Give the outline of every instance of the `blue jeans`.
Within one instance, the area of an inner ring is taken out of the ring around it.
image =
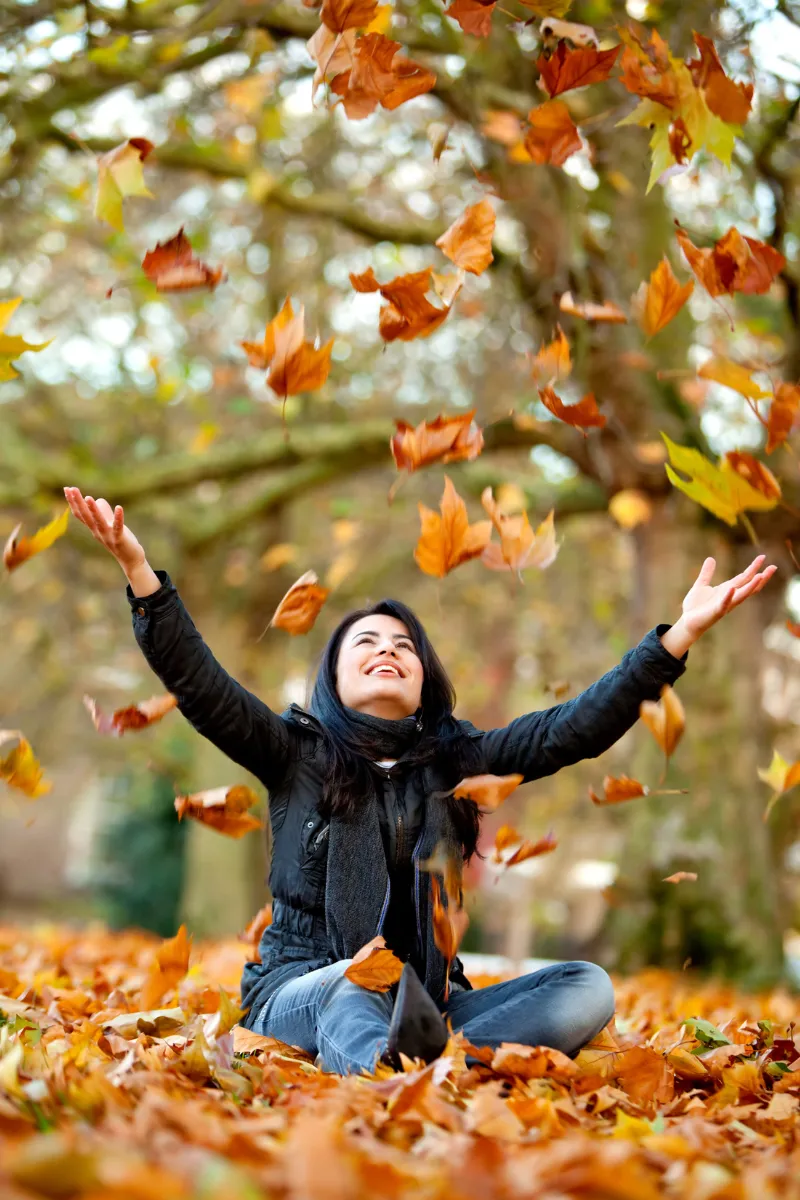
[[[615,1004],[612,983],[604,970],[592,963],[577,961],[557,964],[523,976],[479,989],[453,994],[440,1010],[450,1018],[454,1033],[461,1030],[472,1045],[497,1047],[503,1042],[550,1046],[572,1056],[597,1034],[612,1018]],[[317,1056],[317,1064],[326,1072],[345,1074],[374,1071],[377,1060],[385,1050],[393,1005],[392,994],[367,991],[343,976],[351,960],[346,959],[287,982],[269,998],[251,1027],[255,1033],[266,1034]]]

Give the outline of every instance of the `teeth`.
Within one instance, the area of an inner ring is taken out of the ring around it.
[[[395,668],[388,666],[383,666],[374,669],[369,672],[371,674],[390,674],[395,676],[399,676],[399,672]]]

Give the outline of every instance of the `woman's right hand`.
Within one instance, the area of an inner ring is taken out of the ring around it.
[[[147,562],[144,550],[131,530],[125,525],[123,508],[118,504],[112,512],[110,504],[103,498],[96,500],[89,496],[84,497],[78,487],[64,487],[64,493],[73,515],[88,528],[95,539],[115,557],[128,577]]]

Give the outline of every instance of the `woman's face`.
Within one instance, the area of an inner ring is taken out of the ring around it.
[[[381,614],[359,619],[348,628],[341,643],[337,664],[337,690],[343,705],[385,719],[398,719],[413,714],[420,705],[423,680],[423,668],[405,624],[397,618]]]

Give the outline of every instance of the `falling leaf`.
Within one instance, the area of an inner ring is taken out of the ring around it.
[[[119,232],[124,232],[123,209],[122,202],[124,198],[135,196],[152,198],[152,194],[145,185],[142,165],[154,148],[149,139],[136,137],[130,139],[98,158],[98,177],[95,207],[95,216]]]
[[[422,571],[435,577],[442,578],[456,567],[480,555],[488,543],[491,535],[491,521],[482,521],[470,526],[464,501],[457,493],[449,477],[445,476],[445,484],[440,506],[440,515],[420,503],[421,534],[414,553],[415,560]]]
[[[686,871],[679,871],[661,880],[664,882],[675,884],[686,881],[693,882],[697,881],[698,877],[697,873]]]
[[[263,823],[246,811],[258,802],[258,796],[247,786],[238,785],[231,787],[220,787],[193,794],[177,796],[173,804],[180,820],[187,816],[229,837],[237,839],[254,830],[263,828]]]
[[[786,629],[795,637],[800,638],[800,623],[795,622],[790,619],[786,619]]]
[[[154,249],[146,253],[142,262],[142,268],[146,276],[160,292],[182,291],[200,288],[207,288],[212,291],[227,277],[223,268],[212,268],[195,257],[190,243],[181,227],[176,235],[164,243],[157,243]]]
[[[265,551],[259,560],[259,567],[266,572],[276,571],[289,564],[295,562],[298,556],[298,547],[291,543],[276,543]]]
[[[673,754],[681,738],[685,728],[685,711],[678,695],[670,685],[664,684],[660,690],[660,699],[656,701],[644,701],[640,704],[639,715],[642,721],[653,735],[667,759]]]
[[[609,301],[599,304],[592,302],[577,302],[573,299],[571,291],[567,291],[560,296],[559,307],[561,311],[588,321],[593,321],[605,323],[627,323],[628,318],[617,305]]]
[[[448,140],[453,125],[442,122],[429,125],[426,132],[428,140],[432,150],[433,162],[438,164],[444,151],[448,148]]]
[[[784,444],[795,424],[800,413],[800,385],[779,382],[776,388],[767,419],[768,438],[765,450],[768,455],[779,446]]]
[[[756,768],[760,780],[768,784],[773,791],[773,795],[769,802],[764,814],[764,820],[768,818],[775,804],[780,797],[800,783],[800,760],[790,764],[777,750],[773,750],[773,756],[769,768]]]
[[[568,405],[564,404],[551,387],[539,388],[539,396],[542,402],[549,411],[560,420],[575,427],[581,428],[586,436],[585,430],[592,427],[601,428],[606,425],[606,417],[599,412],[594,394],[589,392],[579,402]]]
[[[493,497],[491,488],[486,488],[481,497],[481,502],[500,538],[500,544],[490,543],[482,553],[482,562],[492,570],[509,570],[520,572],[530,566],[545,570],[555,560],[558,550],[552,510],[534,531],[525,512],[515,515],[503,513]]]
[[[400,979],[403,969],[403,964],[387,946],[384,938],[379,934],[365,945],[353,956],[350,964],[344,972],[345,977],[367,991],[385,993]]]
[[[527,153],[535,163],[562,166],[567,159],[582,147],[581,137],[571,117],[567,106],[560,100],[550,100],[531,110],[528,114],[529,127],[525,130],[524,145]]]
[[[701,284],[712,297],[728,294],[763,294],[769,291],[776,277],[787,265],[784,256],[772,246],[742,234],[733,226],[710,248],[697,248],[677,222],[676,236],[691,269]]]
[[[765,392],[752,378],[752,372],[743,366],[723,357],[712,357],[699,368],[698,376],[704,379],[714,381],[735,391],[746,398],[756,400],[766,397],[769,393]]]
[[[187,937],[186,925],[182,924],[174,937],[163,942],[155,954],[153,963],[143,986],[140,998],[140,1003],[143,1010],[153,1010],[166,994],[175,988],[188,972],[191,947],[191,938]]]
[[[450,896],[446,907],[443,902],[439,880],[436,875],[431,874],[432,912],[432,924],[435,944],[446,960],[448,971],[469,924],[469,917],[465,910],[457,906]],[[445,991],[445,1001],[449,991],[449,978]]]
[[[439,415],[431,421],[422,421],[415,427],[402,420],[395,421],[397,431],[391,438],[390,447],[397,469],[411,472],[434,463],[446,464],[457,461],[472,461],[480,454],[484,443],[482,431],[474,420],[476,410],[472,409],[466,413],[451,416]]]
[[[672,484],[698,503],[731,526],[735,525],[740,514],[746,510],[767,511],[775,507],[777,501],[775,497],[765,495],[750,484],[724,457],[717,467],[696,449],[675,444],[662,432],[672,465],[665,463],[665,470]],[[673,466],[689,477],[688,481],[678,476]]]
[[[252,117],[256,116],[262,109],[268,97],[273,93],[277,80],[277,73],[257,73],[233,80],[224,85],[223,91],[226,102],[232,107],[238,109],[246,115]]]
[[[468,207],[454,223],[436,240],[436,244],[449,259],[462,269],[479,276],[493,260],[491,244],[496,222],[495,211],[489,199],[483,199]]]
[[[481,131],[484,136],[501,144],[510,147],[522,144],[522,136],[523,124],[518,115],[512,112],[501,110],[488,110],[484,114],[481,126]]]
[[[335,33],[340,33],[346,30],[367,27],[375,17],[378,5],[377,0],[322,0],[320,15],[322,23]]]
[[[652,337],[672,321],[691,295],[695,286],[692,280],[683,285],[679,283],[665,255],[651,274],[648,283],[642,282],[633,299],[632,308],[640,325],[647,337]]]
[[[749,453],[741,451],[727,451],[724,456],[726,463],[730,466],[754,488],[769,499],[777,501],[781,498],[782,493],[780,485],[774,475],[766,465],[762,463]]]
[[[28,343],[20,336],[5,334],[5,328],[9,320],[21,302],[21,296],[9,301],[0,302],[0,383],[16,378],[18,373],[11,364],[24,352],[38,352],[50,345],[50,341],[39,344]]]
[[[3,555],[4,566],[10,572],[35,555],[48,548],[67,531],[70,510],[68,507],[57,517],[41,528],[31,537],[18,537],[22,525],[16,525],[5,544]]]
[[[593,46],[584,46],[569,50],[564,40],[559,40],[555,50],[549,58],[542,54],[537,60],[536,65],[541,74],[543,85],[551,98],[570,90],[606,80],[609,76],[620,50],[619,45],[607,50],[600,50]]]
[[[306,47],[310,56],[316,64],[316,68],[312,83],[312,100],[321,82],[329,80],[349,70],[352,65],[357,34],[353,28],[340,33],[331,30],[322,23],[307,42]]]
[[[445,15],[457,21],[464,33],[483,38],[489,37],[492,29],[492,18],[495,6],[496,0],[452,0],[449,6],[445,11]]]
[[[30,744],[19,730],[0,730],[0,746],[9,741],[17,740],[17,744],[9,753],[0,758],[0,779],[8,785],[21,791],[30,798],[35,799],[51,791],[53,785],[43,778],[43,770],[34,755]]]
[[[409,341],[419,337],[428,337],[443,323],[450,311],[450,305],[436,306],[427,298],[432,289],[433,267],[428,267],[421,271],[400,276],[386,284],[379,284],[371,267],[360,275],[350,274],[350,282],[357,292],[379,292],[386,302],[381,308],[379,318],[379,330],[383,339],[388,342],[396,340]]]
[[[323,345],[305,340],[304,309],[302,304],[295,315],[291,301],[288,297],[277,316],[267,324],[263,343],[240,342],[252,367],[267,370],[267,384],[282,398],[319,389],[329,376],[333,338]]]
[[[435,86],[436,78],[434,73],[400,54],[401,43],[389,39],[380,33],[368,33],[356,39],[346,69],[335,75],[331,83],[331,91],[342,98],[347,117],[351,119],[363,119],[372,113],[378,105],[392,111],[414,97],[429,91]]]
[[[542,856],[552,852],[557,848],[558,843],[552,830],[543,837],[534,842],[526,839],[521,839],[517,833],[512,830],[514,836],[513,841],[502,847],[497,836],[495,843],[495,861],[502,862],[505,868],[511,867],[532,858]],[[520,842],[508,858],[503,859],[500,852],[507,848],[508,844],[512,844]],[[501,827],[500,833],[509,827]]]
[[[602,806],[620,803],[649,794],[649,789],[638,781],[626,776],[614,777],[607,775],[603,781],[603,797],[597,795],[590,785],[589,790],[589,797],[595,805]]]
[[[264,930],[272,924],[273,914],[272,902],[267,902],[254,916],[243,931],[237,935],[238,940],[254,947],[258,946]]]
[[[556,336],[547,344],[543,343],[533,359],[531,377],[538,385],[547,386],[554,382],[561,382],[570,375],[572,367],[569,343],[560,325],[556,325]]]
[[[693,37],[701,58],[689,61],[687,65],[696,86],[704,91],[706,102],[710,111],[728,124],[743,125],[749,116],[754,90],[753,84],[736,83],[727,76],[712,41],[703,35],[693,31]]]
[[[519,785],[523,781],[524,775],[516,773],[503,776],[487,774],[463,778],[452,793],[456,799],[469,799],[486,811],[495,811],[499,806]]]
[[[153,696],[148,700],[118,709],[109,715],[102,712],[90,696],[84,694],[83,701],[98,733],[116,736],[122,736],[125,732],[139,730],[159,721],[178,704],[178,697],[169,693]]]
[[[652,504],[648,497],[643,491],[633,488],[627,488],[616,492],[611,498],[608,504],[609,513],[623,529],[632,529],[650,520],[653,512]]]
[[[524,6],[535,15],[542,18],[560,18],[565,16],[571,6],[572,0],[521,0]]]
[[[313,626],[329,594],[329,589],[320,585],[318,577],[312,569],[302,575],[289,589],[278,605],[268,627],[280,628],[293,635],[301,635],[307,633]]]

